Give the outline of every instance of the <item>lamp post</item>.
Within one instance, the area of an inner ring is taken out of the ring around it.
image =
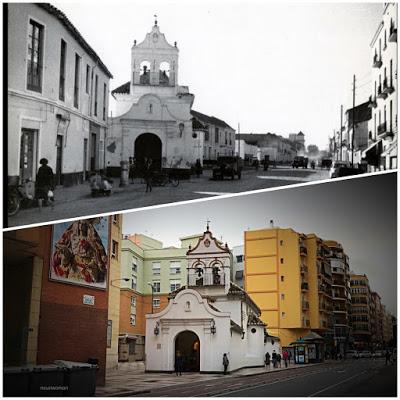
[[[114,279],[110,281],[110,285],[117,288],[121,288],[112,284],[114,283],[112,282],[121,281],[128,282],[131,280],[128,278],[122,278],[120,279]]]
[[[154,291],[154,287],[152,283],[148,282],[148,284],[151,288],[151,312],[153,315],[153,303]]]

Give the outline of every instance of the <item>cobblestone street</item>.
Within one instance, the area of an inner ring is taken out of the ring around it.
[[[267,171],[259,170],[247,170],[243,171],[241,180],[234,180],[214,181],[210,179],[212,171],[207,171],[199,178],[193,177],[189,180],[180,181],[179,186],[175,188],[168,184],[164,187],[155,186],[150,194],[145,192],[146,185],[139,179],[135,179],[135,183],[119,188],[119,179],[114,179],[113,190],[111,197],[100,197],[92,198],[90,192],[90,186],[88,182],[83,184],[70,187],[58,187],[55,191],[55,203],[53,207],[45,207],[41,210],[37,207],[21,209],[19,213],[8,220],[9,227],[52,221],[60,219],[72,218],[83,215],[90,215],[145,207],[154,205],[163,204],[221,195],[282,186],[319,180],[328,178],[328,170],[296,169],[281,167]]]

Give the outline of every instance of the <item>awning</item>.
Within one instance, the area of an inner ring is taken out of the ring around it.
[[[390,156],[388,157],[393,157],[397,156],[397,140],[396,140],[380,155],[383,157]]]
[[[373,143],[369,146],[363,151],[362,152],[362,157],[364,158],[368,155],[366,154],[372,151],[370,150],[373,150],[376,146],[380,147],[378,146],[382,141],[382,139],[378,140],[378,141]]]

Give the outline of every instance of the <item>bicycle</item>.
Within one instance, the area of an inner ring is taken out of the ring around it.
[[[162,187],[166,186],[166,184],[170,183],[173,187],[177,187],[179,184],[179,179],[178,177],[167,172],[158,172],[160,173],[155,173],[152,178],[152,182],[154,186],[162,186]]]

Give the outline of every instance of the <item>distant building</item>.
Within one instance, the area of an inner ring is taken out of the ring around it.
[[[30,179],[35,182],[40,159],[46,157],[56,176],[56,183],[66,185],[78,183],[86,179],[90,171],[104,168],[104,148],[107,129],[109,81],[112,75],[96,53],[85,40],[63,12],[48,3],[8,3],[7,8],[8,32],[8,175],[9,185]]]
[[[293,133],[289,134],[289,140],[295,143],[295,147],[298,152],[305,151],[305,137],[304,133],[300,131],[299,133]]]
[[[370,349],[372,332],[371,327],[371,292],[368,277],[365,275],[351,273],[350,279],[351,295],[352,300],[351,317],[352,335],[354,339],[354,347],[361,350],[366,349]]]
[[[244,153],[247,149],[251,149],[251,153],[254,153],[254,145],[257,149],[257,159],[263,160],[265,156],[269,156],[270,161],[274,161],[278,163],[291,163],[299,150],[299,144],[281,136],[271,133],[261,134],[241,133],[236,135],[236,142],[237,140],[236,148],[239,153],[242,154],[242,143],[245,142]],[[249,158],[245,152],[244,155],[244,159]],[[239,142],[241,147],[239,150]]]
[[[353,162],[353,165],[360,165],[365,162],[362,158],[362,153],[368,146],[368,125],[371,118],[371,109],[368,101],[353,108],[346,110],[345,117],[345,129],[342,138],[342,161],[348,161],[349,163]],[[353,117],[354,119],[354,140],[353,137]]]
[[[201,160],[215,160],[220,156],[229,156],[234,155],[235,147],[235,130],[226,123],[226,122],[215,117],[211,117],[194,110],[190,110],[194,120],[199,122],[204,125],[203,148],[202,155]]]
[[[379,25],[370,45],[371,49],[372,79],[372,94],[370,97],[370,105],[372,109],[372,118],[368,124],[369,134],[368,148],[363,152],[368,162],[370,171],[390,169],[397,168],[398,117],[397,70],[398,72],[397,55],[398,3],[384,3],[382,20]]]

